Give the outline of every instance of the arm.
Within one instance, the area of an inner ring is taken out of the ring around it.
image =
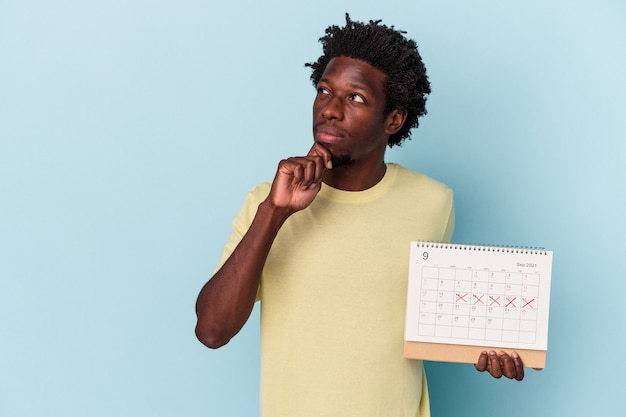
[[[330,152],[316,143],[307,156],[286,159],[280,162],[268,197],[260,205],[250,227],[227,261],[203,287],[198,297],[196,305],[197,322],[196,327],[196,335],[201,342],[211,348],[217,348],[226,344],[244,325],[252,311],[260,281],[261,273],[273,242],[280,229],[289,216],[311,204],[321,188],[322,175],[326,169],[332,168]]]

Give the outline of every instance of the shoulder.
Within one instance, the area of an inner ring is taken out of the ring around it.
[[[246,198],[246,203],[256,203],[257,205],[263,201],[269,194],[271,187],[272,182],[263,182],[256,185],[247,193]]]
[[[447,185],[424,174],[416,172],[396,164],[390,168],[396,171],[396,176],[391,194],[396,217],[405,219],[405,226],[411,224],[413,234],[423,240],[450,240],[454,226],[454,200],[453,192]]]
[[[234,225],[238,226],[242,230],[246,229],[251,223],[255,215],[259,205],[269,194],[271,186],[271,182],[260,183],[255,186],[246,193],[244,200],[234,220]]]
[[[388,166],[392,169],[396,171],[396,186],[406,189],[414,190],[424,194],[435,196],[439,195],[443,197],[447,197],[452,198],[453,192],[447,185],[424,174],[414,171],[395,163],[389,163]]]

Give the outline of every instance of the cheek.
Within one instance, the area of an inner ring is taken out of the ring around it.
[[[381,133],[384,133],[385,127],[385,119],[378,114],[373,114],[370,112],[360,114],[354,119],[355,121],[354,125],[361,131],[369,136],[377,136]]]
[[[327,105],[330,99],[330,96],[328,95],[317,93],[315,96],[313,103],[313,109],[317,111],[321,110],[323,107]]]
[[[316,114],[321,114],[323,107],[323,103],[322,103],[318,100],[316,100],[313,105],[313,112]]]

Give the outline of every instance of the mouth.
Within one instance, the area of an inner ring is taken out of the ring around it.
[[[340,129],[334,127],[326,126],[316,126],[314,129],[314,137],[316,141],[323,143],[335,143],[339,142],[343,140],[345,136],[345,132]]]

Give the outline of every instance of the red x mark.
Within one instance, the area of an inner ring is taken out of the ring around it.
[[[465,298],[467,295],[467,293],[463,295],[460,295],[458,292],[456,295],[457,298],[456,299],[457,302],[461,301],[466,302]]]
[[[490,301],[490,305],[495,305],[493,304],[500,306],[499,300],[500,298],[500,296],[494,298],[493,296],[489,296]]]
[[[513,297],[512,299],[508,297],[506,297],[507,302],[506,307],[513,306],[511,307],[515,307],[517,306],[513,303],[515,302],[517,297]]]
[[[531,304],[535,299],[526,300],[525,298],[522,298],[523,302],[525,303],[522,308],[524,308],[528,307],[533,308],[533,306]]]
[[[477,295],[473,294],[474,301],[474,305],[479,304],[477,303],[484,304],[484,301],[483,303],[482,299],[484,296],[485,295],[481,295],[479,298]]]

